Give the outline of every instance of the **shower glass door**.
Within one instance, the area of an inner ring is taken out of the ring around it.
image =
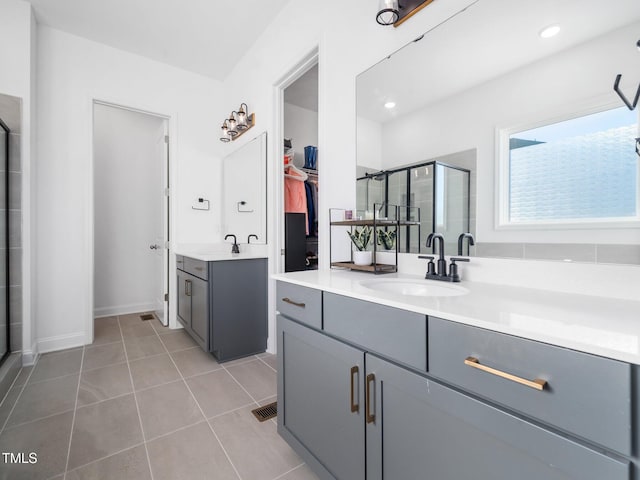
[[[8,222],[8,168],[9,146],[9,129],[0,118],[0,199],[2,207],[0,210],[0,223],[4,225],[0,230],[3,233],[0,236],[0,365],[10,353],[9,344],[8,285],[8,234],[7,230]]]

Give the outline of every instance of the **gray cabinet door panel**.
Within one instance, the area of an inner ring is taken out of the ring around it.
[[[370,390],[376,397],[370,409],[375,413],[375,423],[367,423],[367,480],[413,480],[426,478],[440,480],[630,480],[629,462],[615,459],[476,400],[434,381],[367,354],[366,359],[366,373],[375,375],[375,386]]]
[[[284,428],[300,442],[334,478],[344,480],[365,480],[363,398],[364,356],[363,352],[278,315],[279,388],[278,415],[279,428]],[[352,412],[352,402],[359,407],[357,412]],[[351,372],[353,367],[358,367],[358,373]],[[351,384],[353,378],[353,398],[351,394]]]
[[[627,455],[631,453],[632,424],[631,419],[631,366],[625,363],[562,348],[431,317],[429,321],[429,369],[431,374],[443,380],[559,428]],[[464,364],[465,359],[470,356],[478,359],[481,364],[527,379],[539,378],[549,382],[541,392]]]
[[[277,309],[281,314],[318,329],[322,329],[322,291],[280,281],[277,281]]]
[[[178,320],[184,325],[189,326],[191,317],[191,297],[188,295],[189,291],[189,286],[187,282],[189,275],[179,270],[177,272],[177,310]]]
[[[191,316],[191,326],[193,333],[199,338],[195,339],[208,351],[209,325],[208,283],[198,278],[192,277],[191,297],[192,301]]]
[[[425,315],[415,313],[325,292],[323,298],[323,329],[327,332],[363,347],[363,349],[372,351],[406,364],[423,371],[427,370],[427,320]]]

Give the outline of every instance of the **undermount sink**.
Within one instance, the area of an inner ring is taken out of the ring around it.
[[[429,280],[389,279],[361,281],[360,284],[364,287],[373,290],[409,296],[436,297],[444,297],[464,295],[469,292],[467,288],[457,285],[436,283],[435,281]]]

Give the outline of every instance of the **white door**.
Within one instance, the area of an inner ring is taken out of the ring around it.
[[[169,167],[169,138],[167,121],[165,120],[162,127],[161,136],[159,143],[159,153],[158,157],[162,174],[162,180],[158,186],[158,200],[161,207],[157,209],[157,216],[155,237],[149,248],[154,251],[156,256],[154,277],[156,297],[155,306],[155,314],[164,326],[168,326],[168,308],[169,270],[168,266],[169,256],[169,251],[168,247],[169,241],[169,226],[168,222],[169,214],[169,192],[168,187],[169,183],[168,179]]]

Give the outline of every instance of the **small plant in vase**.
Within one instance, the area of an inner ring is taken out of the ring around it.
[[[395,250],[397,231],[395,230],[377,230],[377,245],[384,247],[384,251],[378,251],[377,254],[376,263],[386,264],[390,265],[395,264]]]
[[[356,228],[354,232],[347,232],[352,242],[357,250],[353,251],[353,262],[357,265],[370,265],[372,262],[372,252],[366,250],[367,246],[368,246],[372,236],[373,230],[370,226],[364,226],[359,230]]]

